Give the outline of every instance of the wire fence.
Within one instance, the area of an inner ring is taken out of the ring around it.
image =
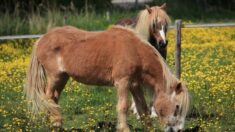
[[[211,23],[207,24],[186,24],[181,26],[181,28],[204,28],[219,27],[235,27],[235,23]],[[37,34],[39,35],[12,35],[4,36],[0,36],[0,40],[6,40],[21,39],[28,39],[39,38],[43,35],[41,34]],[[176,28],[175,25],[170,25],[169,28],[172,29]]]
[[[37,35],[12,35],[4,36],[0,36],[0,40],[7,40],[20,39],[28,39],[39,38],[43,35],[41,34]]]
[[[176,33],[175,40],[176,40],[175,47],[175,71],[176,77],[180,79],[181,75],[181,39],[182,38],[181,31],[182,33],[181,29],[184,28],[203,28],[220,27],[235,27],[235,23],[217,23],[201,24],[193,24],[183,25],[181,20],[176,20],[174,26],[171,26],[171,28],[175,28],[176,29]]]

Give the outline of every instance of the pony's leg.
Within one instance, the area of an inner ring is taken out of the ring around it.
[[[145,127],[146,125],[148,130],[149,129],[152,127],[151,120],[149,117],[149,114],[147,105],[146,101],[144,97],[144,93],[141,87],[137,86],[135,87],[131,87],[130,92],[131,90],[132,95],[136,105],[137,110],[140,116],[140,118],[144,123]]]
[[[140,119],[139,113],[137,111],[136,105],[134,100],[132,96],[132,103],[130,109],[132,110],[133,114],[135,114],[137,119]]]
[[[154,101],[156,97],[157,96],[153,93],[155,92],[151,89],[149,89],[148,92],[149,96],[153,99],[151,99],[149,104],[150,110],[150,114],[151,112],[150,117],[153,118],[157,117],[157,114],[153,104],[154,104]]]
[[[121,79],[117,81],[115,81],[115,85],[117,89],[118,102],[117,107],[118,118],[117,131],[122,132],[128,132],[130,131],[128,126],[127,123],[127,119],[128,103],[128,96],[129,86],[129,82],[127,78],[122,78],[124,79]]]
[[[48,77],[48,81],[46,89],[46,98],[50,100],[50,101],[56,105],[58,104],[58,102],[60,94],[64,87],[68,79],[68,76],[64,74],[48,74],[47,77]],[[49,109],[50,119],[53,124],[51,124],[55,127],[61,127],[62,123],[62,117],[60,112],[59,107],[53,107]]]
[[[151,113],[150,117],[153,118],[158,117],[158,116],[155,109],[153,105],[154,99],[155,101],[156,95],[154,93],[152,96],[152,99],[150,103]]]
[[[60,79],[56,88],[55,87],[54,96],[54,100],[58,105],[59,98],[61,94],[61,93],[63,90],[69,78],[70,77],[66,74],[64,74],[60,76]]]

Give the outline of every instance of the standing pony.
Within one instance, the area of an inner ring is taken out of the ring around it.
[[[164,3],[163,5],[159,6],[155,6],[151,7],[147,6],[145,7],[147,8],[141,11],[140,12],[137,18],[127,18],[123,19],[116,23],[116,25],[129,26],[133,27],[140,35],[142,38],[146,40],[159,51],[163,58],[166,60],[167,51],[167,47],[168,41],[166,40],[166,36],[168,28],[169,22],[170,24],[170,19],[166,12],[165,13],[166,4]]]
[[[165,131],[177,131],[183,128],[185,118],[188,110],[189,100],[187,88],[172,74],[159,53],[146,41],[142,39],[133,31],[124,27],[116,26],[102,32],[95,33],[82,30],[73,27],[68,26],[57,28],[51,30],[39,39],[34,46],[27,76],[27,84],[25,90],[28,101],[32,102],[30,107],[35,114],[41,111],[49,113],[52,124],[56,127],[61,127],[62,123],[62,118],[58,103],[60,95],[70,76],[77,81],[85,84],[116,86],[118,100],[117,107],[117,130],[123,132],[128,132],[129,128],[127,124],[128,98],[128,91],[132,94],[136,104],[138,113],[147,126],[151,127],[151,123],[148,117],[148,109],[141,86],[148,85],[152,90],[156,96],[153,104],[161,120],[165,126]]]

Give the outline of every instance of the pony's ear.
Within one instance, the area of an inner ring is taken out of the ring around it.
[[[176,95],[177,94],[179,94],[183,91],[182,84],[180,81],[179,84],[178,82],[175,88]]]
[[[159,7],[162,9],[166,9],[166,3],[164,3]]]
[[[148,5],[145,5],[145,7],[149,13],[150,15],[152,11],[152,10]]]

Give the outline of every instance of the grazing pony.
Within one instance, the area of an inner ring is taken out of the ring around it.
[[[166,4],[164,3],[163,5],[159,6],[155,6],[151,7],[147,6],[145,7],[147,8],[141,11],[140,12],[137,18],[127,18],[123,19],[116,23],[116,25],[129,26],[133,27],[140,35],[140,36],[146,40],[159,51],[163,58],[166,60],[167,51],[167,47],[168,41],[166,40],[166,36],[168,28],[168,26],[170,23],[170,19],[166,12],[165,13]]]
[[[140,38],[135,32],[130,29],[118,26],[114,26],[103,32],[90,32],[78,29],[67,25],[66,27],[54,28],[41,37],[34,46],[27,76],[27,83],[25,88],[26,96],[31,106],[32,113],[36,114],[41,111],[46,112],[50,115],[51,122],[54,127],[61,127],[62,123],[62,118],[58,103],[60,95],[66,83],[70,77],[77,81],[86,84],[116,86],[118,100],[117,107],[117,127],[118,131],[128,132],[129,130],[127,123],[128,99],[128,92],[130,91],[136,103],[138,113],[140,114],[145,126],[151,127],[151,123],[148,117],[148,111],[141,85],[147,85],[153,90],[155,95],[158,95],[154,99],[154,106],[161,120],[165,126],[167,131],[177,131],[183,128],[185,118],[188,110],[189,102],[188,91],[184,84],[179,81],[170,71],[160,54],[146,41]]]

